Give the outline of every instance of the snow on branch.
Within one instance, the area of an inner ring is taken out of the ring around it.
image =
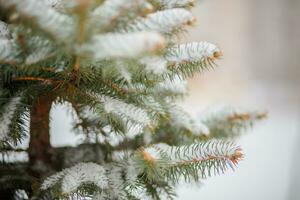
[[[105,173],[105,169],[101,166],[97,164],[93,163],[80,163],[70,168],[64,177],[62,181],[62,191],[68,193],[75,190],[81,185],[84,183],[92,183],[99,187],[99,188],[103,189],[108,187],[108,179]]]
[[[207,135],[209,134],[209,129],[206,125],[184,111],[184,110],[177,106],[174,106],[174,108],[170,109],[170,118],[173,126],[184,129],[190,132],[194,135],[196,136]]]
[[[10,9],[11,8],[15,9],[17,13],[34,25],[37,24],[40,28],[49,33],[53,36],[61,40],[67,40],[71,37],[74,30],[74,24],[72,19],[66,15],[60,13],[53,8],[46,4],[42,1],[30,0],[0,0],[0,6],[6,9]]]
[[[218,108],[201,113],[200,122],[204,124],[208,127],[210,133],[207,136],[210,138],[232,138],[240,136],[242,132],[252,127],[255,122],[267,118],[267,112],[257,112],[253,111],[251,112],[240,109],[238,109],[231,107],[225,107],[223,106]]]
[[[143,109],[135,106],[131,104],[126,103],[120,100],[114,99],[110,97],[106,96],[100,96],[99,99],[104,105],[104,108],[107,113],[112,113],[121,116],[123,116],[128,119],[132,120],[141,124],[147,125],[151,123],[151,119],[149,117],[147,112]]]
[[[161,82],[154,88],[155,92],[160,93],[176,94],[183,95],[187,93],[187,80],[183,80],[185,79],[178,77],[176,77],[173,79],[166,78],[163,82]]]
[[[29,54],[25,59],[25,64],[28,65],[36,63],[46,59],[52,56],[54,52],[52,44],[49,40],[46,40],[40,37],[36,36],[37,37],[31,37],[28,42],[28,44],[31,48],[30,49],[31,52]]]
[[[187,7],[194,6],[195,0],[150,0],[155,4],[159,4],[157,5],[163,9],[176,8],[183,7]]]
[[[128,14],[128,12],[132,12],[130,13],[131,15],[133,11],[138,9],[142,11],[142,13],[149,12],[153,9],[151,5],[145,0],[106,0],[101,5],[94,9],[94,10],[91,14],[91,20],[93,20],[95,24],[101,25],[104,26],[109,25],[114,22],[114,21],[119,19],[120,21],[121,16]]]
[[[51,188],[55,185],[60,182],[63,177],[64,177],[68,170],[69,169],[64,169],[66,170],[61,171],[50,176],[45,179],[42,184],[41,187],[42,190],[46,190]]]
[[[151,164],[153,169],[152,172],[154,174],[149,174],[150,177],[157,173],[169,180],[177,183],[182,176],[187,181],[193,180],[197,181],[202,178],[205,178],[214,174],[224,173],[229,168],[235,169],[235,167],[243,157],[241,149],[232,142],[220,141],[213,141],[215,140],[202,143],[197,143],[176,147],[177,146],[172,147],[165,144],[152,145],[152,146],[138,150],[139,158],[145,161],[145,165]]]
[[[62,6],[62,4],[66,1],[64,0],[43,0],[43,1],[45,4],[54,8],[58,8],[58,7]]]
[[[93,184],[102,189],[104,189],[108,187],[108,177],[107,177],[105,168],[97,164],[93,163],[80,163],[70,168],[68,168],[62,171],[47,178],[43,183],[41,187],[41,189],[45,190],[48,189],[61,182],[61,187],[63,192],[68,194],[73,192],[79,187],[83,184]]]
[[[152,179],[158,181],[170,181],[176,184],[182,176],[187,180],[193,179],[197,181],[201,178],[205,178],[214,174],[222,173],[229,167],[234,169],[243,156],[241,149],[232,142],[220,141],[210,141],[203,143],[198,143],[176,147],[165,145],[167,144],[157,144],[136,150],[132,156],[126,156],[116,163],[112,163],[104,167],[94,163],[80,163],[55,174],[46,179],[40,189],[45,190],[51,188],[56,185],[61,184],[61,190],[66,194],[71,194],[84,184],[92,184],[103,190],[105,196],[114,194],[115,197],[121,197],[125,195],[124,190],[132,194],[139,188],[142,189],[139,185],[140,179],[139,175],[143,174],[147,176],[148,180]]]
[[[130,179],[136,180],[138,173],[133,166],[124,165],[120,163],[111,163],[104,166],[94,163],[89,162],[87,163],[80,163],[72,167],[68,168],[49,177],[42,183],[41,188],[43,190],[52,189],[55,185],[59,185],[65,197],[67,196],[70,197],[75,194],[82,185],[93,184],[99,189],[101,189],[101,193],[96,193],[95,197],[107,199],[115,198],[116,199],[127,199],[127,192],[125,188],[130,183]],[[127,170],[132,168],[132,172]],[[135,176],[129,178],[127,176]],[[125,174],[125,180],[123,179]]]
[[[8,28],[7,24],[1,21],[0,22],[0,64],[1,62],[8,63],[15,63],[20,61],[22,59],[18,58],[18,57],[21,52],[20,53],[20,48],[17,46],[18,42],[15,42],[15,40],[12,36]],[[28,65],[38,62],[47,58],[50,57],[53,52],[52,45],[50,41],[38,36],[31,36],[33,37],[29,37],[26,41],[26,46],[30,47],[31,48],[27,49],[26,56],[24,56],[25,59],[24,62],[27,66]]]
[[[124,187],[123,176],[123,169],[120,167],[116,166],[112,166],[109,171],[108,174],[109,192],[110,193],[105,195],[106,198],[103,197],[102,199],[127,199],[126,196],[126,194],[123,187]],[[100,197],[99,199],[101,199]]]
[[[219,57],[223,55],[219,48],[215,45],[207,42],[191,42],[193,43],[188,43],[182,44],[172,47],[167,50],[167,54],[166,58],[169,62],[179,64],[177,63],[195,62],[207,60],[211,60],[212,61],[219,58]]]
[[[0,141],[3,141],[7,139],[9,135],[10,130],[10,126],[12,122],[14,115],[17,110],[17,108],[21,101],[21,97],[14,97],[10,99],[10,101],[6,104],[5,104],[2,113],[1,111],[2,115],[0,118]]]
[[[18,49],[15,43],[12,39],[8,39],[2,38],[0,36],[0,63],[14,63],[19,61],[18,57],[17,57],[19,53]]]
[[[165,34],[169,34],[173,32],[174,30],[179,29],[186,25],[192,24],[195,20],[191,12],[185,9],[179,8],[173,8],[175,9],[170,9],[156,12],[148,15],[144,18],[137,19],[136,21],[129,25],[128,24],[127,30],[134,31],[154,31],[159,32]]]
[[[162,74],[167,71],[167,62],[164,58],[157,56],[149,56],[142,58],[140,61],[141,64],[145,65],[145,66],[146,71],[153,72],[151,73],[158,74]]]
[[[172,164],[182,164],[192,162],[190,163],[197,162],[202,162],[207,160],[216,159],[224,159],[230,161],[235,165],[242,158],[241,149],[232,142],[218,141],[210,141],[202,143],[197,143],[189,145],[185,145],[177,147],[177,146],[172,147],[164,145],[158,145],[157,148],[168,155],[172,162]]]
[[[33,52],[29,55],[26,58],[25,63],[26,65],[30,65],[36,63],[45,59],[48,58],[49,55],[50,57],[51,49],[47,47],[43,47],[45,48],[42,48],[38,50]]]
[[[173,46],[166,50],[165,58],[168,62],[168,68],[170,72],[176,75],[180,74],[184,77],[189,77],[193,76],[196,72],[200,72],[206,69],[212,68],[215,64],[214,61],[222,56],[222,52],[220,50],[216,45],[205,42],[193,42],[191,43],[187,43]]]
[[[116,133],[111,130],[108,131],[107,135],[107,140],[110,144],[115,145],[119,144],[126,139],[134,139],[138,135],[142,134],[145,127],[151,127],[155,123],[155,119],[151,119],[148,110],[138,107],[132,104],[129,104],[121,100],[102,95],[102,96],[98,97],[100,102],[103,103],[104,109],[107,114],[114,114],[110,117],[117,117],[121,119],[126,126],[125,132],[122,134]]]
[[[4,38],[8,39],[11,38],[11,34],[8,28],[8,26],[4,21],[3,23],[0,19],[0,38]]]
[[[95,59],[116,58],[128,58],[140,56],[144,54],[157,51],[161,49],[165,46],[165,42],[163,37],[157,33],[149,32],[139,32],[135,33],[121,34],[115,33],[111,33],[100,35],[94,36],[90,42],[82,45],[77,49],[78,53],[87,56],[91,56]]]
[[[18,59],[17,57],[19,53],[18,49],[16,44],[12,38],[11,32],[9,30],[8,25],[4,22],[0,21],[0,63],[14,63],[18,61]]]

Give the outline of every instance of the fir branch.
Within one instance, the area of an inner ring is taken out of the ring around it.
[[[139,151],[142,152],[142,158],[145,162],[143,166],[152,165],[152,170],[146,170],[147,176],[153,177],[153,174],[148,173],[154,172],[160,174],[158,177],[163,177],[170,181],[177,183],[182,176],[187,181],[193,180],[198,181],[202,178],[205,178],[214,174],[224,173],[225,170],[229,167],[233,169],[238,163],[242,159],[243,155],[240,148],[231,142],[217,141],[209,141],[204,143],[198,143],[177,147],[171,147],[167,145],[154,145]]]
[[[6,140],[9,139],[9,135],[10,129],[11,124],[14,123],[13,120],[15,114],[18,108],[18,106],[21,102],[21,97],[17,96],[10,99],[10,100],[5,106],[4,104],[4,109],[0,118],[0,140],[1,142]]]
[[[113,28],[118,27],[118,23],[129,17],[133,17],[140,14],[144,15],[151,12],[153,9],[152,5],[150,4],[145,0],[106,0],[105,2],[93,10],[90,17],[91,19],[90,26],[95,26],[100,27],[102,28],[98,30],[104,31],[108,31],[111,29],[115,29]]]
[[[123,200],[127,199],[127,196],[125,191],[124,191],[123,170],[121,167],[117,166],[113,166],[109,169],[111,170],[107,170],[107,174],[108,178],[109,186],[108,194],[106,195],[106,199],[123,199]]]
[[[148,116],[147,112],[142,109],[126,103],[121,101],[121,100],[114,99],[107,96],[99,96],[99,101],[103,103],[104,104],[104,108],[107,113],[113,113],[118,115],[123,116],[132,120],[139,123],[147,125],[151,122],[150,118]]]
[[[168,67],[172,76],[172,74],[181,75],[185,77],[189,77],[194,75],[194,73],[207,69],[214,66],[214,61],[222,56],[222,53],[217,46],[214,45],[207,42],[192,42],[194,43],[189,43],[177,45],[168,49],[166,52],[165,58],[168,62]]]
[[[94,163],[80,163],[59,173],[49,177],[44,183],[43,183],[41,188],[44,190],[48,189],[54,185],[57,184],[60,179],[61,179],[62,183],[62,191],[69,194],[76,191],[78,187],[85,183],[91,183],[97,185],[98,187],[103,189],[108,187],[108,179],[105,173],[105,169],[101,166]]]
[[[39,36],[32,37],[26,38],[26,41],[23,40],[25,40],[23,36],[22,42],[21,41],[18,43],[23,43],[24,44],[20,46],[23,46],[22,50],[25,55],[25,65],[30,65],[43,61],[52,57],[56,55],[55,47],[50,40],[45,39]]]
[[[166,72],[167,70],[167,61],[161,57],[157,56],[149,56],[141,59],[140,62],[141,64],[145,65],[145,70],[146,70],[155,74],[162,74]]]
[[[92,163],[83,163],[73,166],[74,167],[68,169],[68,171],[64,177],[62,181],[62,191],[65,192],[69,193],[76,190],[79,186],[86,182],[88,183],[90,182],[96,185],[101,189],[109,187],[108,186],[107,177],[106,177],[104,168],[96,164]]]
[[[0,0],[0,7],[3,7],[5,9],[15,9],[17,13],[21,15],[25,19],[34,26],[35,24],[39,26],[38,27],[52,35],[53,37],[58,39],[61,41],[67,40],[68,42],[72,37],[72,33],[74,30],[74,23],[72,19],[66,15],[62,14],[58,12],[54,9],[48,6],[42,1],[28,0]]]
[[[65,0],[43,0],[45,4],[49,6],[50,7],[54,8],[58,10],[60,10],[60,8],[65,8],[67,3],[69,2]]]
[[[0,38],[12,39],[11,38],[12,36],[7,24],[4,22],[0,20]]]
[[[186,131],[192,135],[192,137],[207,136],[210,132],[209,128],[207,127],[205,123],[201,122],[194,117],[190,116],[189,114],[179,107],[174,105],[173,107],[175,108],[171,109],[170,110],[170,118],[172,126],[174,126],[179,129],[183,129],[184,131],[183,133],[187,134]]]
[[[14,77],[13,76],[12,81],[40,81],[46,84],[51,84],[59,82],[60,81],[55,81],[51,79],[39,77],[32,77],[28,76],[26,77]]]
[[[207,42],[194,42],[192,43],[188,43],[182,44],[172,47],[167,50],[166,60],[169,62],[179,63],[200,61],[208,59],[213,61],[221,57],[222,53],[217,46]]]
[[[201,117],[199,121],[207,126],[209,131],[209,135],[208,133],[205,138],[209,139],[210,138],[234,138],[239,137],[242,133],[250,128],[258,121],[265,119],[267,116],[267,112],[256,112],[254,111],[250,112],[238,109],[235,109],[231,107],[220,107],[222,108],[212,110],[212,111],[203,112]]]
[[[188,8],[194,6],[195,2],[195,0],[148,0],[151,2],[159,9],[163,9],[178,8]]]
[[[159,94],[163,94],[166,96],[170,97],[175,96],[175,97],[182,96],[186,94],[187,94],[187,81],[182,78],[177,76],[178,77],[176,77],[172,79],[167,78],[162,82],[161,82],[158,84],[153,88],[154,92],[155,93]]]
[[[0,38],[0,48],[1,46],[0,53],[0,63],[5,63],[14,64],[20,61],[20,60],[18,57],[19,53],[19,49],[18,49],[16,44],[12,39],[8,39],[1,37]]]
[[[189,11],[184,9],[178,8],[173,8],[175,9],[170,9],[156,12],[148,15],[147,18],[142,18],[138,19],[131,24],[128,25],[126,29],[128,31],[154,31],[159,32],[163,34],[170,34],[176,30],[177,30],[183,27],[183,26],[192,24],[195,20],[195,19]]]
[[[155,33],[147,32],[139,32],[135,33],[122,34],[112,33],[94,36],[88,44],[84,44],[77,48],[77,52],[82,55],[87,57],[91,57],[94,59],[98,60],[106,58],[126,58],[137,57],[143,54],[147,53],[156,52],[161,49],[165,46],[165,42],[163,38],[159,34]],[[102,51],[98,51],[99,48]]]
[[[2,147],[1,145],[0,150],[0,152],[20,152],[18,153],[22,152],[26,152],[28,150],[21,148],[15,148],[8,146],[4,146]]]
[[[109,87],[110,87],[115,90],[119,93],[123,95],[126,94],[128,94],[129,91],[125,88],[123,88],[119,85],[116,83],[111,82],[113,81],[107,80],[101,80],[101,82],[102,82]]]

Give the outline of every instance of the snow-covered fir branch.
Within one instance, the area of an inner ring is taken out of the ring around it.
[[[176,147],[171,147],[165,144],[154,145],[140,150],[141,158],[144,159],[145,163],[152,163],[154,167],[153,172],[149,171],[148,176],[153,177],[157,173],[168,180],[176,183],[182,179],[189,182],[190,180],[198,181],[203,178],[218,174],[223,173],[229,168],[234,170],[239,161],[244,157],[240,148],[240,147],[231,142],[219,141],[210,141],[203,143],[197,143]]]
[[[131,31],[156,31],[165,34],[170,34],[175,30],[183,27],[186,25],[192,24],[195,20],[195,19],[191,13],[187,10],[179,8],[173,8],[175,9],[164,10],[149,14],[146,18],[141,18],[129,25],[127,29]]]
[[[42,38],[37,36],[38,37],[31,37],[27,44],[31,46],[31,52],[29,53],[28,54],[25,59],[25,64],[27,65],[31,65],[46,59],[54,55],[54,49],[51,42]]]
[[[118,115],[127,117],[129,119],[142,124],[150,124],[151,121],[146,111],[133,105],[129,104],[126,103],[116,99],[111,98],[107,96],[100,96],[99,99],[104,104],[104,108],[107,113],[113,113]]]
[[[10,130],[10,126],[12,122],[12,120],[19,104],[21,103],[21,97],[17,96],[10,99],[10,101],[6,104],[4,106],[3,110],[1,111],[0,124],[0,141],[2,141],[8,139],[9,134]]]
[[[182,109],[177,106],[174,106],[175,108],[171,110],[170,115],[171,120],[173,125],[179,128],[183,128],[191,132],[194,136],[208,135],[210,131],[208,127],[202,122],[201,122],[194,117],[193,117],[186,112]]]
[[[215,45],[207,42],[191,42],[193,43],[188,43],[177,45],[169,49],[168,50],[166,58],[169,62],[178,64],[182,63],[191,62],[196,62],[208,60],[212,61],[218,58],[222,55],[222,53],[219,48]]]
[[[187,81],[182,78],[177,76],[178,77],[176,77],[172,79],[167,79],[160,83],[154,88],[155,92],[160,93],[165,93],[185,95],[187,92]]]
[[[103,189],[108,187],[108,179],[106,175],[105,174],[105,168],[99,165],[92,163],[82,163],[77,165],[76,165],[68,170],[68,171],[65,175],[62,181],[62,191],[68,193],[74,191],[81,185],[84,183],[89,183],[89,182],[94,184],[100,188]]]
[[[11,38],[11,34],[9,30],[8,25],[4,22],[0,20],[0,38],[4,38],[8,39]]]
[[[2,38],[0,36],[0,63],[15,63],[19,61],[18,57],[17,57],[19,52],[17,47],[13,40],[12,39],[8,39]]]
[[[231,106],[216,106],[216,107],[200,113],[200,116],[198,122],[206,125],[209,130],[210,134],[207,136],[210,138],[234,138],[239,136],[245,131],[252,127],[254,123],[267,117],[267,112],[248,111],[244,109],[235,108]]]
[[[235,165],[242,157],[241,150],[239,146],[232,142],[218,141],[213,140],[208,142],[202,143],[197,143],[190,145],[186,145],[178,147],[171,147],[164,144],[155,146],[153,147],[168,155],[168,156],[174,164],[181,163],[196,162],[200,162],[212,159],[227,159]],[[146,151],[148,152],[146,147]]]
[[[126,197],[126,193],[123,188],[124,188],[123,175],[123,170],[121,167],[117,166],[113,166],[109,171],[108,169],[108,174],[109,192],[110,193],[106,194],[106,198],[124,199],[128,199]]]
[[[63,7],[63,6],[66,1],[67,0],[43,0],[45,4],[49,6],[54,8],[58,8]]]
[[[90,42],[79,47],[77,51],[81,54],[86,56],[91,57],[97,60],[107,58],[128,58],[140,56],[147,53],[155,52],[161,49],[165,46],[165,42],[162,36],[156,33],[152,32],[138,32],[134,33],[122,34],[115,33],[111,33],[100,35],[94,36]],[[98,50],[101,49],[101,51]]]
[[[14,8],[20,15],[26,19],[28,19],[30,23],[36,23],[39,27],[52,35],[52,36],[57,38],[62,41],[70,39],[74,30],[74,24],[73,20],[69,16],[59,13],[55,9],[50,7],[41,1],[29,0],[9,0],[11,1],[4,0],[0,0],[0,5],[7,9]]]
[[[218,47],[210,43],[206,42],[193,42],[191,43],[180,44],[172,46],[166,50],[165,58],[168,62],[168,68],[170,71],[169,75],[173,76],[180,75],[184,77],[192,77],[195,73],[200,72],[215,67],[215,61],[221,57],[222,53]]]
[[[13,39],[12,36],[12,35],[8,27],[8,24],[0,20],[0,63],[14,63],[19,61],[18,57],[19,51],[16,44]]]
[[[132,12],[132,14],[135,13],[131,11],[134,11],[139,10],[141,13],[150,12],[153,8],[151,4],[145,0],[106,0],[101,5],[94,9],[92,13],[91,14],[91,20],[93,20],[92,25],[96,24],[102,27],[108,26],[114,23],[114,21],[119,20],[127,15],[127,12]]]
[[[156,4],[158,4],[158,6],[162,9],[174,8],[187,7],[193,6],[195,2],[195,0],[150,0],[152,1]]]
[[[97,186],[102,189],[107,188],[108,186],[108,177],[106,176],[106,172],[105,168],[97,164],[93,163],[80,163],[68,169],[67,169],[52,176],[45,180],[41,188],[45,190],[51,187],[61,181],[61,187],[63,192],[68,193],[75,192],[78,187],[85,183],[95,184]]]
[[[164,58],[157,56],[149,56],[145,57],[140,60],[141,64],[145,65],[145,69],[150,72],[157,74],[162,74],[166,72],[167,70],[167,62]]]

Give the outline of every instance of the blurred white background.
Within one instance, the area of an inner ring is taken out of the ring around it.
[[[183,104],[186,109],[195,115],[206,107],[218,104],[227,104],[245,108],[265,110],[269,111],[269,118],[256,126],[238,141],[245,153],[245,157],[235,172],[229,172],[224,175],[210,178],[204,181],[201,186],[182,185],[178,187],[178,199],[183,200],[279,200],[300,200],[300,194],[300,107],[300,99],[299,84],[300,68],[298,61],[300,54],[300,2],[295,0],[202,0],[193,11],[199,21],[185,37],[185,41],[199,41],[203,40],[215,43],[222,49],[224,56],[216,69],[198,76],[189,81],[190,95]],[[71,130],[71,120],[66,110],[58,106],[52,112],[52,141],[56,146],[68,144],[73,145],[79,140],[70,132],[66,133],[66,130]]]
[[[186,36],[186,40],[193,41],[206,40],[218,44],[223,51],[224,55],[223,60],[218,63],[219,67],[212,71],[196,77],[190,81],[190,96],[184,104],[186,109],[194,113],[208,106],[219,104],[225,104],[269,111],[269,118],[256,126],[238,141],[245,153],[245,159],[240,164],[237,170],[221,176],[214,177],[204,181],[201,187],[183,186],[178,187],[179,199],[186,200],[228,200],[300,200],[300,194],[300,105],[300,93],[299,89],[300,77],[300,66],[298,62],[300,54],[300,2],[296,0],[229,0],[225,1],[219,0],[203,0],[194,11],[198,21],[194,29]]]

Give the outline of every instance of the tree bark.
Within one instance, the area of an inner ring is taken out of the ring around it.
[[[40,178],[45,175],[51,173],[52,169],[52,164],[53,150],[50,143],[50,125],[49,127],[50,119],[50,110],[53,102],[53,98],[49,95],[50,96],[40,96],[33,105],[30,111],[30,139],[28,151],[29,161],[29,167],[32,174],[34,176],[37,178]]]

